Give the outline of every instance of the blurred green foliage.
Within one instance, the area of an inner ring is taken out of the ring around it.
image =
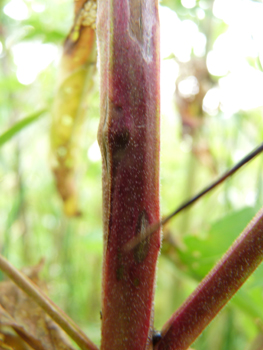
[[[7,134],[13,136],[0,145],[0,251],[17,267],[36,264],[44,255],[46,262],[43,276],[48,284],[50,296],[57,303],[80,325],[95,342],[100,343],[100,308],[102,244],[101,181],[101,163],[88,155],[96,139],[99,116],[98,76],[96,76],[92,93],[87,104],[87,115],[79,137],[81,141],[78,153],[78,184],[83,217],[69,220],[63,213],[62,205],[56,192],[50,168],[49,145],[50,111],[55,92],[59,55],[55,54],[51,63],[44,69],[39,70],[36,78],[26,85],[19,78],[15,47],[19,44],[29,43],[32,49],[28,53],[28,61],[38,47],[33,44],[50,44],[59,52],[70,28],[73,15],[72,1],[24,0],[28,13],[26,18],[19,20],[13,19],[2,11],[0,15],[0,40],[2,49],[0,56],[0,141]],[[159,330],[165,321],[185,299],[246,225],[263,203],[263,157],[259,157],[190,209],[181,214],[164,228],[163,250],[159,260],[155,308],[155,326]],[[184,129],[185,121],[177,100],[174,95],[170,114],[163,112],[161,159],[161,192],[162,214],[168,214],[184,201],[205,186],[261,142],[263,134],[262,107],[246,110],[239,109],[230,115],[220,107],[212,114],[201,112],[201,123],[192,124],[190,131]],[[255,337],[263,331],[263,270],[261,266],[196,342],[193,347],[199,350],[224,350],[247,349]],[[190,20],[197,24],[198,28],[209,40],[202,58],[204,62],[216,39],[227,30],[227,24],[213,15],[211,1],[197,1],[192,9],[185,8],[179,0],[163,0],[162,6],[167,6],[176,11],[180,20]],[[48,111],[28,126],[26,119],[44,109]],[[202,100],[186,99],[188,106],[196,102],[195,110],[202,110]],[[210,88],[217,86],[219,77],[209,74]],[[248,57],[248,62],[256,71],[258,58]],[[203,21],[196,15],[200,9],[205,15]],[[10,2],[1,1],[2,9]],[[181,34],[170,32],[172,38]],[[179,68],[186,70],[185,66],[179,62]],[[167,60],[179,60],[173,55]],[[192,51],[192,61],[196,58]],[[17,129],[17,125],[26,127]]]

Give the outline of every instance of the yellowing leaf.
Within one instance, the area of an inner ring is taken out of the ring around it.
[[[11,281],[0,282],[0,348],[18,350],[22,349],[53,350],[74,350],[67,339],[65,334],[37,304]],[[42,262],[38,265],[27,270],[27,274],[38,286],[43,287],[43,283],[38,279],[38,274],[42,266]],[[16,337],[12,331],[12,330],[16,332]],[[10,343],[10,339],[12,339],[12,346]]]
[[[91,0],[85,1],[75,1],[75,18],[73,26],[64,44],[63,54],[60,68],[58,88],[54,103],[51,129],[52,167],[56,182],[57,189],[64,203],[64,211],[67,216],[76,216],[80,215],[76,185],[75,186],[76,166],[76,162],[75,155],[78,147],[78,143],[80,128],[83,122],[84,118],[88,94],[92,86],[92,78],[96,68],[96,36],[94,31],[96,18],[96,1]]]

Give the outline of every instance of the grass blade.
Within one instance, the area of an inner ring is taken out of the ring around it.
[[[14,136],[21,131],[26,127],[30,125],[34,122],[38,120],[39,118],[43,116],[43,114],[47,112],[47,109],[43,109],[37,112],[36,112],[30,116],[27,117],[19,121],[2,134],[0,136],[0,148]]]

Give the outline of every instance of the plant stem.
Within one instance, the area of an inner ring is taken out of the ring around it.
[[[55,177],[57,189],[63,201],[65,214],[70,217],[81,215],[78,202],[78,192],[75,179],[76,173],[77,150],[79,145],[80,133],[80,129],[87,112],[87,103],[90,91],[93,85],[93,76],[96,69],[96,35],[95,31],[96,15],[96,1],[90,0],[80,0],[74,1],[75,13],[73,26],[63,45],[63,54],[61,60],[58,81],[58,87],[54,102],[52,113],[51,134],[51,145],[52,169]]]
[[[192,198],[183,203],[182,205],[169,215],[161,220],[160,222],[155,223],[148,227],[143,237],[146,238],[152,234],[158,229],[169,221],[175,216],[185,209],[189,207],[206,194],[215,188],[222,183],[229,177],[232,175],[243,166],[254,158],[258,155],[263,151],[263,143],[246,156],[232,168],[224,173],[220,178],[210,185],[204,189]],[[128,251],[135,248],[141,241],[140,237],[134,237],[123,247],[123,251]]]
[[[227,252],[210,273],[204,279],[197,288],[190,296],[178,311],[176,311],[164,326],[162,332],[162,339],[155,349],[162,350],[186,350],[211,321],[221,309],[232,297],[257,267],[263,259],[263,208],[262,208]]]
[[[90,341],[90,340],[74,322],[57,306],[43,293],[39,287],[32,282],[29,278],[19,271],[13,266],[0,254],[0,268],[11,280],[37,303],[58,325],[72,338],[81,349],[86,350],[98,350],[97,346]]]
[[[103,186],[104,244],[102,312],[102,338],[101,349],[135,350],[144,350],[152,347],[153,306],[156,264],[160,245],[160,233],[157,232],[148,239],[142,241],[134,251],[123,252],[123,246],[136,235],[143,237],[146,227],[160,219],[159,210],[159,35],[158,4],[156,0],[100,0],[98,4],[98,18],[97,27],[99,51],[101,84],[100,89],[101,97],[101,118],[98,137],[103,159]]]

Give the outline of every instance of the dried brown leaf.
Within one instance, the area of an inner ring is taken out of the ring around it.
[[[32,347],[31,347],[23,341],[11,327],[5,327],[1,329],[2,334],[0,334],[0,350],[32,350]]]
[[[67,216],[77,216],[81,215],[78,202],[78,193],[76,184],[77,168],[77,161],[76,156],[79,145],[80,133],[86,114],[88,98],[93,85],[93,77],[96,70],[96,38],[95,29],[97,4],[95,0],[79,1],[75,1],[75,16],[73,25],[68,36],[65,40],[58,79],[58,85],[53,108],[51,130],[51,157],[53,171],[56,182],[57,189],[63,201],[64,207],[64,211]]]
[[[7,349],[22,350],[26,349],[49,350],[75,350],[70,344],[65,334],[37,304],[11,281],[0,282],[0,339],[3,344],[0,343],[0,348]],[[44,283],[39,279],[38,274],[44,262],[42,262],[34,267],[27,269],[26,273],[32,280],[35,283],[43,289]],[[12,334],[11,329],[15,331],[18,337],[14,337],[12,345],[10,343],[9,339]],[[26,344],[30,345],[29,348]]]

